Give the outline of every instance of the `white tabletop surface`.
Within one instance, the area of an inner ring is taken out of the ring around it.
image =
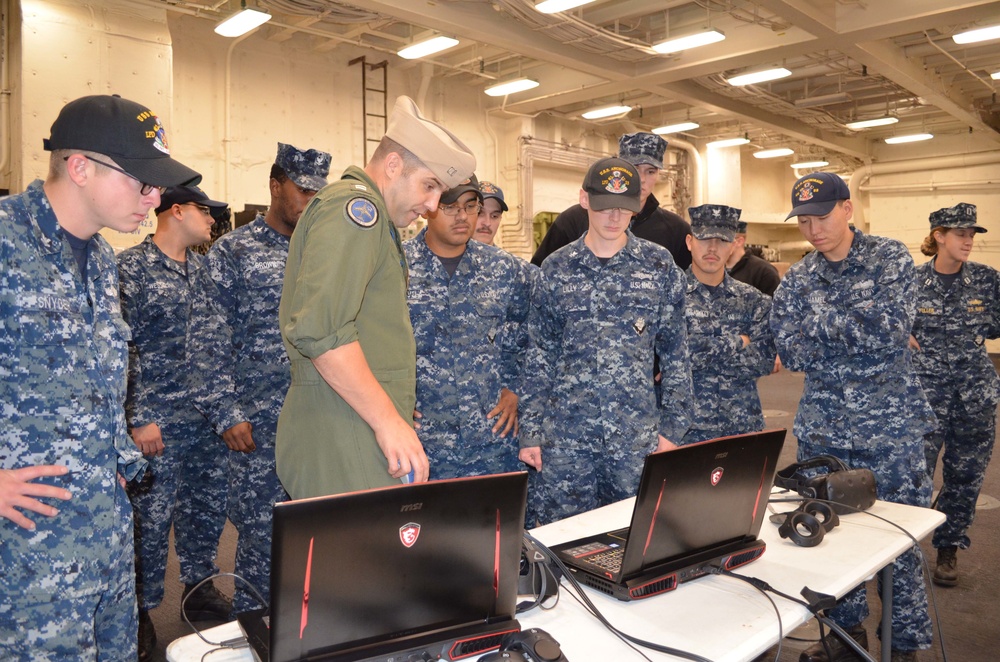
[[[626,604],[590,588],[582,589],[612,625],[633,636],[673,648],[692,652],[716,662],[748,661],[771,647],[780,639],[777,615],[768,600],[749,584],[729,577],[707,576],[681,585],[673,591]],[[816,548],[799,547],[778,535],[777,526],[765,520],[760,536],[768,545],[761,559],[735,570],[739,574],[760,578],[781,592],[798,597],[803,586],[839,597],[876,573],[913,544],[908,537],[890,524],[864,513],[841,516],[841,522]],[[569,662],[590,662],[596,660],[643,660],[642,656],[625,646],[564,589],[554,610],[535,609],[517,617],[523,628],[540,627],[558,640]],[[555,545],[591,533],[629,525],[633,499],[624,501],[536,529],[531,533],[546,545]],[[879,501],[868,511],[898,524],[919,540],[935,529],[945,518],[939,511]],[[210,647],[193,634],[172,642],[167,649],[167,659],[174,662],[198,661]],[[812,616],[805,607],[770,594],[781,612],[781,634],[787,634]],[[234,622],[206,630],[205,636],[213,642],[240,637],[240,630]],[[248,649],[213,652],[211,662],[248,661],[253,659]],[[642,648],[644,655],[653,660],[683,659]],[[779,512],[794,509],[794,504],[774,503]]]

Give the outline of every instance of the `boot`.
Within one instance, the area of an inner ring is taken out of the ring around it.
[[[837,634],[829,633],[826,637],[803,651],[799,658],[799,662],[853,662],[860,659],[853,650],[844,643]],[[868,641],[867,632],[861,624],[848,628],[843,629],[866,650],[868,650]],[[829,647],[830,655],[826,654]]]
[[[185,612],[190,620],[195,621],[208,620],[231,621],[232,605],[230,599],[224,595],[210,582],[205,582],[196,591],[191,584],[186,585],[182,597],[181,616],[183,620]]]
[[[157,640],[154,625],[147,610],[139,610],[138,615],[138,658],[139,662],[147,662],[152,659],[155,649]]]
[[[936,568],[932,579],[935,584],[942,586],[954,586],[958,584],[957,558],[957,546],[939,548],[938,552]]]

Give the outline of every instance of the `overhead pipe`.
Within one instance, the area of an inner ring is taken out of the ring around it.
[[[915,159],[867,164],[862,166],[854,171],[849,178],[849,188],[852,200],[859,200],[863,185],[874,175],[894,174],[927,170],[937,170],[953,168],[961,168],[1000,163],[1000,151],[991,151],[940,157]],[[863,230],[867,230],[867,223],[864,216],[863,205],[857,203],[854,207],[854,221],[856,226]]]

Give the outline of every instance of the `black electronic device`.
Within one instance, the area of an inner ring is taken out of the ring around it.
[[[536,628],[526,630],[506,635],[501,642],[499,650],[480,658],[480,662],[568,662],[559,644],[553,637],[543,630]]]
[[[773,482],[776,486],[794,491],[808,499],[819,499],[831,502],[838,515],[869,509],[877,499],[875,475],[867,468],[855,469],[849,468],[841,459],[828,455],[821,455],[788,466],[778,471]],[[826,472],[810,473],[809,469],[826,469]]]
[[[474,660],[481,654],[497,649],[503,636],[521,630],[515,616],[528,474],[514,473],[427,482],[282,503],[274,507],[270,610],[239,614],[238,621],[258,661],[283,662],[306,659],[339,662],[405,660]]]
[[[675,588],[681,583],[702,576],[719,567],[730,570],[753,561],[762,555],[767,545],[758,538],[786,431],[782,429],[726,437],[651,454],[646,458],[629,528],[590,536],[550,547],[580,582],[623,601],[649,597]]]
[[[779,535],[783,538],[791,539],[797,546],[812,547],[817,545],[823,540],[825,535],[839,524],[839,517],[832,505],[823,501],[807,500],[800,505],[798,509],[785,513],[778,513],[771,516],[770,520],[779,525]]]

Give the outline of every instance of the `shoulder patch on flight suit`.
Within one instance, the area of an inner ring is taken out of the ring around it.
[[[354,223],[363,228],[370,228],[374,226],[378,220],[378,212],[376,206],[369,200],[363,197],[355,197],[346,202],[346,212],[348,216]]]

